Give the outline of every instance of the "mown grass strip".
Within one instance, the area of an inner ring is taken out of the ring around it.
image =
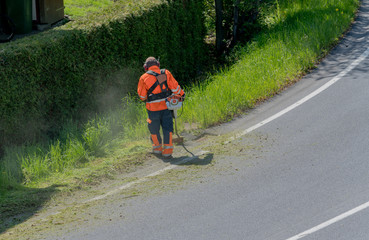
[[[87,14],[96,12],[101,11],[101,9],[111,5],[113,4],[114,0],[64,0],[65,10],[65,14],[72,17],[73,18],[86,16]]]

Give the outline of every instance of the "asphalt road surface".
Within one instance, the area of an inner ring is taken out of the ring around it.
[[[178,174],[198,176],[178,188],[174,187],[162,193],[129,198],[123,194],[113,194],[104,198],[111,199],[104,207],[94,207],[109,217],[96,218],[89,224],[76,226],[72,229],[64,228],[55,236],[49,235],[46,239],[172,239],[239,239],[272,240],[301,239],[369,240],[369,56],[369,1],[364,0],[360,11],[360,15],[350,33],[314,71],[289,89],[245,115],[227,124],[207,130],[209,134],[224,134],[232,132],[238,134],[235,139],[224,138],[225,143],[221,152],[215,144],[211,151],[211,163],[202,170],[186,172],[187,165],[181,166]],[[169,169],[167,173],[161,173],[161,180],[173,177],[173,170]],[[173,185],[173,179],[167,185]]]

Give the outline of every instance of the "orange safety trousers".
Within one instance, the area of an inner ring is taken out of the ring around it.
[[[168,157],[172,155],[173,151],[172,135],[173,133],[173,118],[170,110],[166,109],[167,110],[155,111],[148,111],[148,127],[151,134],[151,138],[153,145],[153,153],[161,154],[165,157]],[[163,135],[163,142],[160,133],[160,129],[162,129]]]

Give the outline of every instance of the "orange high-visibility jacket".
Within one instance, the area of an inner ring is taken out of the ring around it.
[[[167,109],[165,98],[152,101],[146,101],[148,99],[148,90],[156,83],[157,79],[156,76],[146,73],[140,77],[137,91],[139,96],[141,100],[146,102],[146,108],[150,111],[159,111]],[[167,70],[164,70],[167,78],[167,85],[169,89],[173,94],[183,96],[184,92],[180,86],[171,73]],[[152,94],[158,94],[162,92],[161,87],[158,85],[152,92]],[[158,66],[152,66],[148,69],[160,74],[160,70]]]

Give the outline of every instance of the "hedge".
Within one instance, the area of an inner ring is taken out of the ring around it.
[[[161,65],[171,70],[182,85],[192,79],[207,61],[208,56],[204,42],[205,30],[203,18],[203,0],[150,0],[130,1],[117,1],[110,7],[96,14],[84,17],[48,31],[1,45],[0,58],[0,145],[16,144],[28,141],[36,141],[46,137],[54,136],[65,121],[72,119],[82,119],[89,113],[96,111],[99,107],[99,96],[109,95],[108,91],[112,89],[122,97],[124,92],[134,92],[139,77],[143,72],[142,65],[147,56],[160,57]],[[122,74],[114,77],[116,71]]]

